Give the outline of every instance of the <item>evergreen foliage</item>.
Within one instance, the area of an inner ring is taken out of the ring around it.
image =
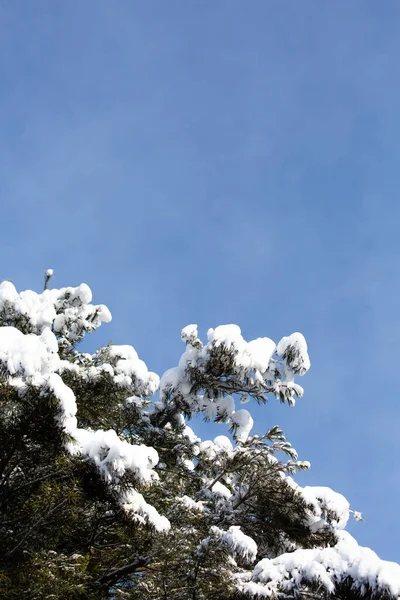
[[[346,499],[328,488],[299,487],[292,478],[298,470],[307,469],[277,425],[261,436],[250,434],[253,422],[250,412],[240,406],[252,401],[263,403],[272,395],[291,406],[304,392],[294,379],[305,374],[310,366],[305,339],[298,332],[275,343],[266,337],[246,343],[237,326],[224,326],[209,330],[206,345],[199,339],[196,325],[190,325],[181,332],[186,348],[177,366],[159,377],[149,371],[131,346],[107,345],[92,355],[79,351],[79,341],[112,317],[106,307],[91,305],[91,290],[84,284],[75,288],[49,289],[52,271],[46,271],[44,293],[17,292],[10,281],[0,284],[0,597],[4,599],[104,600],[114,598],[137,600],[243,600],[251,598],[322,600],[394,600],[400,598],[400,566],[380,560],[370,549],[361,548],[344,530],[351,512]],[[186,423],[195,413],[227,425],[232,437],[219,436],[213,441],[201,441]]]

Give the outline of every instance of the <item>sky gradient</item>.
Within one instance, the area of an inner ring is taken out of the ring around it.
[[[87,342],[91,348],[108,341],[132,344],[153,371],[161,372],[176,364],[182,349],[180,329],[196,322],[203,337],[209,327],[237,322],[246,340],[265,335],[277,340],[297,330],[308,340],[312,369],[301,381],[306,393],[293,410],[272,400],[266,407],[253,409],[257,433],[280,423],[302,459],[311,461],[312,469],[301,477],[302,484],[327,485],[344,494],[366,520],[349,528],[361,544],[372,547],[383,558],[400,562],[398,506],[400,502],[398,361],[400,337],[399,302],[399,225],[400,84],[398,75],[400,2],[365,0],[327,2],[272,0],[162,0],[136,1],[86,0],[82,3],[40,0],[33,2],[0,2],[1,143],[0,156],[2,279],[11,279],[19,289],[42,289],[44,269],[54,268],[53,286],[89,284],[98,303],[108,304],[114,318]],[[197,430],[206,435],[200,421]]]

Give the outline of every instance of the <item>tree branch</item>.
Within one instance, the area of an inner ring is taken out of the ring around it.
[[[36,521],[21,540],[8,554],[9,557],[13,555],[16,551],[23,543],[36,528],[52,514],[68,502],[68,499],[65,499],[54,507],[47,513]]]
[[[113,570],[103,575],[98,579],[98,583],[102,584],[106,584],[110,585],[116,582],[121,576],[130,574],[135,572],[138,568],[146,566],[150,561],[152,557],[138,557],[132,562],[119,568]]]

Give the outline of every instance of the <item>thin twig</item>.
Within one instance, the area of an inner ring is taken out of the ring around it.
[[[45,515],[44,515],[39,519],[34,524],[28,531],[18,544],[8,553],[8,556],[12,556],[15,552],[23,543],[36,528],[52,514],[68,502],[68,499],[64,499],[64,500],[54,507]]]

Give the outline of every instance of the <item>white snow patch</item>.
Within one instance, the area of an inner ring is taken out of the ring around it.
[[[60,361],[58,354],[58,347],[56,339],[54,335],[47,327],[40,336],[32,334],[24,334],[13,326],[0,327],[0,361],[11,376],[17,374],[28,377],[38,373],[42,375],[48,374],[59,367]]]
[[[330,512],[330,522],[333,527],[340,530],[346,527],[350,514],[350,505],[346,498],[341,494],[334,491],[330,487],[314,486],[307,486],[299,489],[306,502],[313,505],[317,520],[322,519],[322,523],[326,522],[327,512]],[[332,518],[332,512],[334,516]]]
[[[231,441],[228,437],[222,435],[218,435],[220,436],[215,437],[214,442],[215,446],[216,446],[228,452],[232,451],[233,447]]]
[[[127,512],[131,514],[135,520],[142,524],[146,524],[147,523],[153,526],[157,532],[166,531],[170,530],[170,521],[165,517],[160,515],[154,507],[148,504],[140,493],[135,490],[130,490],[122,494],[121,501],[122,508]]]
[[[342,531],[337,533],[339,541],[334,547],[310,549],[302,549],[270,559],[265,558],[256,565],[252,574],[252,581],[248,582],[246,577],[238,584],[239,590],[252,596],[268,597],[278,595],[280,591],[288,593],[296,589],[299,583],[304,580],[318,584],[329,593],[334,593],[336,584],[351,577],[354,589],[364,592],[367,585],[374,594],[390,593],[394,597],[400,596],[400,565],[392,562],[382,560],[369,548],[360,547],[348,532]]]
[[[219,481],[217,481],[212,487],[211,491],[220,495],[227,499],[231,498],[232,496],[232,492],[223,484]]]
[[[245,409],[240,409],[232,414],[231,419],[235,427],[235,436],[238,442],[242,442],[246,441],[251,430],[254,424],[253,420],[250,413]]]
[[[94,461],[104,478],[109,482],[114,481],[118,482],[119,478],[123,476],[127,470],[136,474],[141,481],[146,482],[150,482],[158,479],[158,474],[152,469],[158,464],[158,453],[154,448],[141,445],[133,445],[125,441],[120,439],[114,430],[105,431],[101,430],[91,431],[83,429],[77,429],[74,433],[74,437],[78,440],[80,452]]]
[[[282,338],[277,346],[277,355],[286,358],[286,365],[296,374],[302,375],[310,369],[310,360],[308,354],[307,344],[303,334],[296,332],[288,336]]]
[[[177,498],[178,502],[184,505],[188,510],[198,512],[204,512],[204,501],[196,501],[186,495]]]
[[[215,526],[211,526],[211,537],[219,541],[226,546],[236,555],[238,555],[243,559],[249,562],[253,562],[255,560],[257,553],[257,545],[253,539],[242,532],[239,526],[232,526],[226,531],[223,530]]]
[[[200,342],[198,338],[198,328],[196,324],[191,324],[182,329],[181,334],[181,338],[184,342],[188,344],[192,344],[196,343],[200,344]]]
[[[140,390],[144,395],[149,396],[153,395],[158,388],[160,381],[157,374],[148,371],[147,366],[143,360],[139,359],[137,352],[131,345],[114,345],[109,348],[109,355],[115,364],[115,376],[114,381],[122,386],[129,386],[134,380],[138,383]]]

